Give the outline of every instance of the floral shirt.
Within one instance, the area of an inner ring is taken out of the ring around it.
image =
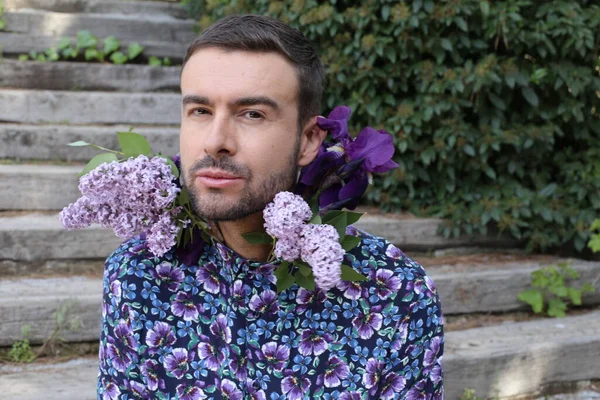
[[[216,241],[206,245],[197,265],[184,265],[172,251],[159,258],[148,253],[143,240],[133,239],[123,244],[107,259],[105,268],[98,387],[98,399],[108,400],[145,399],[193,400],[204,399],[267,399],[271,400],[330,399],[352,400],[365,399],[443,399],[442,363],[443,343],[443,318],[435,285],[420,266],[387,241],[349,227],[349,231],[362,238],[361,243],[345,255],[345,263],[370,279],[360,282],[344,282],[327,292],[307,290],[296,285],[278,294],[276,290],[274,270],[278,264],[267,264],[246,260]]]

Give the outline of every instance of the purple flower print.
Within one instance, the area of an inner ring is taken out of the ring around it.
[[[267,400],[266,394],[265,394],[264,390],[260,388],[260,384],[256,381],[248,380],[246,383],[246,399],[251,400]]]
[[[391,399],[396,398],[396,394],[405,388],[406,384],[406,379],[394,372],[390,372],[383,377],[381,383],[381,391],[380,398],[383,400],[387,400]]]
[[[439,353],[441,342],[442,340],[440,336],[437,336],[432,339],[430,343],[430,347],[425,351],[423,362],[423,367],[428,367],[432,365],[436,362],[438,353]]]
[[[199,267],[196,273],[196,279],[198,283],[203,285],[205,291],[215,294],[217,294],[221,291],[220,276],[217,267],[214,263],[208,262],[203,265],[199,266]]]
[[[436,363],[436,364],[432,369],[429,376],[429,380],[435,384],[436,386],[442,379],[442,367],[440,363]]]
[[[309,328],[311,329],[306,329],[302,332],[298,348],[299,351],[302,355],[307,356],[314,354],[316,356],[323,354],[327,350],[329,341],[330,343],[333,339],[332,335],[328,333],[319,334],[315,329]]]
[[[384,368],[383,361],[372,358],[367,361],[365,372],[363,375],[362,382],[366,389],[369,389],[369,395],[374,396],[377,391],[379,383],[381,379],[381,374]]]
[[[109,342],[106,348],[106,355],[110,361],[112,366],[119,372],[124,372],[128,368],[132,361],[132,359],[129,353],[126,349],[122,349],[118,347],[113,343]],[[108,340],[114,340],[111,336]]]
[[[150,349],[151,354],[154,354],[160,347],[170,346],[174,344],[176,340],[176,338],[170,325],[164,322],[156,322],[153,328],[148,330],[145,340]]]
[[[122,293],[121,282],[118,280],[113,280],[110,284],[110,286],[109,286],[112,299],[117,303],[120,301]]]
[[[173,292],[177,291],[181,283],[184,279],[184,272],[178,267],[174,267],[170,262],[166,262],[166,261],[159,264],[156,268],[150,269],[150,273],[154,279],[160,280],[162,285],[163,283],[169,291]]]
[[[324,303],[327,299],[325,292],[321,290],[310,291],[304,288],[299,288],[296,297],[296,301],[299,305],[295,308],[299,314],[303,313],[307,309],[309,308],[309,305],[313,304]]]
[[[349,365],[337,356],[331,356],[328,362],[324,375],[324,386],[329,388],[336,387],[340,385],[342,380],[347,378],[350,373]]]
[[[274,291],[270,290],[266,290],[258,294],[253,295],[250,301],[249,308],[253,311],[258,314],[276,314],[279,309],[278,296]]]
[[[201,400],[207,398],[203,390],[203,385],[200,381],[196,381],[194,385],[190,386],[191,385],[181,384],[177,386],[176,391],[178,400]]]
[[[357,300],[362,297],[366,297],[366,294],[360,282],[343,281],[336,286],[343,292],[343,297],[353,300]]]
[[[385,255],[395,260],[397,260],[406,255],[398,248],[392,244],[389,244],[386,250]]]
[[[241,308],[247,306],[246,301],[246,297],[250,295],[251,289],[248,285],[246,285],[240,280],[235,280],[231,288],[231,294],[230,292],[231,300],[233,305]]]
[[[381,310],[381,306],[373,306],[367,313],[359,312],[359,315],[353,319],[352,323],[354,327],[358,332],[361,339],[368,339],[372,337],[375,332],[381,328],[383,320],[383,316],[379,311]]]
[[[221,393],[223,399],[234,400],[242,400],[242,393],[237,387],[235,383],[227,379],[223,379],[219,386]]]
[[[188,292],[178,292],[173,301],[171,305],[171,310],[176,316],[181,317],[186,321],[196,321],[199,317],[200,313],[204,312],[204,309],[201,303],[196,303],[192,294]]]
[[[281,371],[285,368],[288,361],[290,357],[290,348],[284,345],[279,345],[275,342],[268,342],[270,343],[263,344],[259,353],[257,350],[257,355],[260,360],[264,361],[276,371]]]
[[[291,370],[285,370],[285,378],[281,382],[281,389],[284,395],[287,395],[287,400],[302,400],[305,396],[309,389],[311,384],[309,379],[305,377],[299,377],[295,376]]]
[[[382,301],[390,297],[391,294],[398,291],[401,286],[401,280],[391,271],[387,269],[378,269],[377,271],[373,270],[370,275],[372,280],[374,280],[377,286],[375,292]]]
[[[132,398],[139,399],[150,399],[150,395],[147,390],[145,386],[140,382],[124,380],[125,387],[127,388],[127,394],[132,396]]]
[[[124,320],[120,320],[118,324],[114,329],[114,335],[118,342],[123,345],[133,350],[137,350],[138,347],[137,342],[130,325]]]
[[[172,353],[168,355],[164,358],[163,365],[166,371],[170,373],[178,379],[181,379],[189,369],[189,364],[193,361],[194,355],[193,351],[188,354],[188,351],[184,348],[174,348]]]
[[[242,355],[239,356],[233,355],[229,363],[229,366],[234,373],[236,378],[241,381],[245,381],[248,377],[248,363],[249,355],[251,358],[251,354],[249,350],[246,350],[246,354],[242,356]]]
[[[160,366],[158,362],[154,360],[147,360],[141,365],[140,370],[142,375],[147,386],[150,391],[156,391],[160,387],[164,387],[164,380],[160,378],[160,373],[159,368]]]
[[[224,343],[229,344],[232,338],[231,331],[230,327],[228,325],[228,321],[226,316],[220,313],[212,323],[211,322],[210,329],[211,333],[216,337],[220,338]]]
[[[429,394],[423,391],[423,390],[425,386],[425,380],[420,380],[407,392],[406,396],[406,400],[428,400],[431,398],[431,394]]]
[[[203,337],[204,341],[198,344],[198,355],[201,360],[205,360],[205,365],[207,369],[214,371],[218,370],[221,365],[226,357],[224,348],[216,345],[209,342],[210,339],[207,337]]]
[[[103,378],[102,381],[102,400],[118,400],[118,399],[121,394],[121,392],[117,384],[112,381],[113,380],[107,381]]]

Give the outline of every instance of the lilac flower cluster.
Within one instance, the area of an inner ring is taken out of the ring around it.
[[[128,239],[140,233],[146,233],[149,249],[155,256],[161,256],[174,246],[180,228],[174,218],[180,209],[171,207],[180,191],[170,167],[162,157],[154,157],[139,156],[122,162],[105,163],[80,178],[79,189],[83,196],[73,203],[63,209],[59,215],[61,223],[68,230],[85,228],[93,223],[98,223],[104,227],[113,229],[116,235],[124,239]]]
[[[341,281],[341,265],[345,252],[339,242],[339,234],[333,226],[321,224],[306,224],[312,215],[310,208],[301,196],[288,192],[279,192],[275,198],[265,209],[263,213],[266,232],[277,239],[274,251],[275,256],[284,260],[292,262],[300,258],[311,266],[315,278],[315,282],[321,289],[328,290]]]
[[[265,207],[263,214],[265,222],[264,226],[268,234],[278,239],[273,253],[279,258],[289,261],[294,261],[300,257],[299,238],[306,221],[307,221],[313,216],[309,206],[301,197],[290,192],[281,192],[276,195],[274,200]]]

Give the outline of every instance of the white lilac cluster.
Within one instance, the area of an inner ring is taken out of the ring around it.
[[[280,192],[275,198],[265,209],[263,213],[266,232],[271,236],[277,239],[274,251],[275,256],[284,260],[292,262],[300,258],[311,266],[315,278],[315,282],[321,289],[328,290],[341,281],[341,265],[345,253],[339,242],[339,235],[333,226],[321,224],[309,224],[305,223],[313,216],[309,206],[302,197],[289,192]]]
[[[80,179],[79,187],[82,197],[62,210],[59,215],[61,223],[68,230],[84,228],[94,223],[110,228],[121,238],[128,239],[141,233],[146,233],[149,250],[156,256],[161,256],[175,245],[179,227],[174,218],[178,210],[172,206],[180,190],[176,184],[171,168],[163,158],[139,156],[122,162],[114,162],[97,167]]]

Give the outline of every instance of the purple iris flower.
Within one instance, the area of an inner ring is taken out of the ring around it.
[[[212,323],[211,322],[210,329],[211,333],[216,337],[220,338],[224,343],[229,344],[232,338],[231,329],[228,325],[228,321],[226,316],[220,313]]]
[[[123,320],[120,320],[118,324],[114,329],[114,334],[118,342],[129,348],[133,350],[137,350],[138,346],[137,345],[137,341],[134,335],[130,325]]]
[[[127,389],[127,393],[133,396],[133,398],[140,399],[150,399],[150,395],[147,390],[145,386],[140,382],[124,380],[124,383]]]
[[[299,353],[305,356],[309,356],[313,354],[316,356],[323,354],[328,348],[328,343],[333,340],[333,336],[327,332],[323,333],[318,332],[312,328],[308,328],[303,331],[301,335],[300,340],[298,347]]]
[[[171,373],[175,377],[178,379],[181,379],[189,369],[189,365],[193,360],[194,356],[194,352],[189,352],[184,348],[174,348],[171,354],[167,355],[164,359],[163,365],[166,371]]]
[[[290,357],[290,350],[287,346],[283,345],[279,345],[275,342],[268,342],[270,343],[263,344],[260,352],[257,352],[257,355],[260,360],[263,360],[275,370],[280,372],[285,367]]]
[[[423,362],[423,367],[428,367],[432,365],[436,362],[437,358],[440,348],[442,340],[438,335],[432,339],[430,343],[430,347],[425,351]]]
[[[109,342],[106,348],[106,355],[110,360],[112,365],[116,370],[120,372],[124,372],[128,368],[132,361],[130,353],[125,349],[120,348],[113,343]]]
[[[281,388],[284,395],[287,395],[287,399],[292,400],[300,400],[304,398],[309,389],[311,384],[309,379],[305,377],[298,377],[294,375],[292,370],[285,370],[285,378],[281,382]]]
[[[217,371],[221,366],[226,357],[225,350],[222,346],[218,346],[211,344],[208,337],[203,337],[202,339],[206,338],[206,340],[200,343],[197,349],[200,360],[205,360],[205,365],[207,369],[213,371]]]
[[[365,387],[365,388],[369,389],[369,394],[374,397],[381,379],[381,374],[384,368],[384,364],[383,361],[372,358],[367,361],[367,363],[364,375],[363,373],[362,381]]]
[[[150,273],[154,279],[158,279],[162,283],[166,285],[168,290],[173,292],[177,290],[180,284],[184,278],[184,274],[182,270],[178,267],[174,267],[170,262],[163,262],[155,268],[150,269]]]
[[[177,386],[176,391],[178,399],[183,400],[197,400],[206,399],[207,397],[203,390],[203,383],[197,380],[194,385],[190,386],[187,384],[181,384]]]
[[[103,377],[102,382],[102,400],[117,400],[118,398],[121,394],[121,392],[117,384],[112,381],[112,380],[107,382]]]
[[[328,131],[336,142],[333,146],[331,143],[323,143],[315,160],[302,170],[297,188],[298,193],[304,194],[307,187],[317,185],[324,189],[319,197],[319,207],[326,210],[344,207],[354,209],[358,204],[359,199],[368,187],[370,174],[386,172],[398,166],[392,159],[395,149],[392,136],[384,130],[376,130],[370,127],[364,128],[354,140],[350,135],[347,126],[351,111],[348,106],[339,106],[334,109],[327,118],[318,117],[317,123],[321,128]],[[332,170],[337,170],[335,174],[328,176]]]
[[[339,386],[343,380],[347,378],[350,373],[349,365],[337,356],[331,356],[328,362],[328,365],[324,374],[324,386],[330,388]]]
[[[383,377],[381,385],[382,390],[380,396],[381,400],[387,400],[391,399],[396,398],[397,393],[404,389],[406,385],[406,379],[394,372],[390,372]]]
[[[140,369],[145,382],[149,390],[155,391],[160,387],[164,387],[164,381],[160,378],[160,374],[159,365],[157,361],[153,360],[147,360],[141,365]]]
[[[151,354],[155,353],[160,347],[173,345],[175,343],[176,339],[171,326],[164,322],[156,322],[153,328],[148,330],[145,340],[150,349]]]
[[[250,301],[249,308],[257,314],[263,314],[261,313],[271,314],[275,314],[279,311],[278,295],[274,291],[270,290],[266,290],[258,294],[253,295]]]
[[[383,300],[387,299],[391,294],[396,292],[400,289],[401,285],[401,280],[391,271],[387,269],[378,269],[377,271],[373,270],[370,275],[377,285],[375,291],[379,298]]]
[[[227,379],[223,379],[220,386],[220,390],[222,395],[224,399],[237,400],[242,400],[242,391],[237,388],[236,384],[232,381]]]
[[[354,327],[358,332],[361,339],[368,339],[373,336],[373,334],[381,328],[383,320],[383,316],[380,312],[382,307],[380,305],[371,307],[367,313],[360,312],[358,316],[353,319],[352,323]]]
[[[199,284],[203,284],[205,290],[209,292],[214,294],[218,294],[221,290],[220,275],[216,265],[210,262],[198,267],[196,274],[196,280]]]
[[[171,304],[171,310],[173,314],[179,317],[183,317],[183,320],[188,321],[194,321],[198,319],[200,313],[204,312],[204,308],[201,303],[195,301],[191,293],[182,292],[178,292],[175,298]]]

